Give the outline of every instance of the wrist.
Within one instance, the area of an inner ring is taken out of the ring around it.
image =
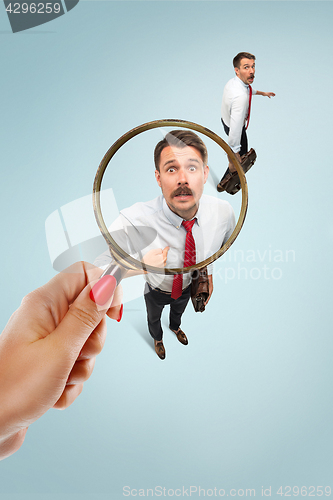
[[[18,409],[15,409],[11,403],[10,398],[6,397],[1,386],[0,390],[3,396],[0,401],[0,406],[1,410],[0,415],[0,459],[5,458],[4,454],[8,456],[15,452],[21,445],[23,443],[25,434],[28,427],[25,427],[21,418],[20,417]],[[20,440],[20,435],[22,439],[21,444],[18,444]],[[9,450],[13,449],[13,451]]]
[[[0,434],[0,460],[4,459],[15,453],[21,446],[23,444],[28,427],[21,430],[11,435],[3,437]]]

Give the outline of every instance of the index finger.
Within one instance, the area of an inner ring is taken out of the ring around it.
[[[99,268],[85,262],[77,262],[58,274],[47,283],[40,288],[46,295],[52,299],[56,298],[58,301],[61,296],[66,300],[67,304],[71,304],[78,296],[85,287],[91,282],[99,278],[103,271]]]
[[[64,317],[67,312],[70,305],[75,301],[82,291],[90,282],[99,278],[103,271],[101,269],[84,262],[77,262],[60,273],[53,278],[47,283],[35,290],[29,293],[22,301],[22,307],[30,312],[33,306],[34,315],[28,315],[27,321],[32,322],[35,326],[40,323],[40,329],[49,333],[57,326]]]

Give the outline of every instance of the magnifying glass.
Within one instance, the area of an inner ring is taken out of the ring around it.
[[[109,248],[113,260],[103,273],[100,278],[109,275],[114,277],[118,285],[128,271],[144,271],[155,274],[168,275],[183,274],[202,269],[223,255],[235,241],[245,221],[248,203],[248,192],[246,178],[237,157],[225,141],[212,131],[196,123],[177,119],[165,119],[145,123],[129,131],[117,140],[106,153],[98,167],[93,186],[93,205],[95,217],[100,230]],[[120,236],[122,232],[117,233],[109,230],[104,220],[101,207],[101,190],[103,177],[111,160],[119,149],[134,137],[146,131],[161,127],[177,127],[193,130],[207,136],[217,144],[227,153],[239,175],[242,193],[242,202],[239,217],[233,232],[225,243],[217,250],[204,259],[191,266],[170,268],[152,266],[142,261],[142,250],[148,247],[155,238],[156,232],[147,226],[126,228],[127,244],[122,244]],[[141,260],[134,258],[133,254],[140,256]]]

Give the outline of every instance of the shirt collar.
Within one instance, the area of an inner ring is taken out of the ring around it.
[[[249,85],[245,84],[238,76],[235,76],[236,80],[237,81],[244,87],[247,89],[249,88]]]
[[[163,198],[163,204],[162,206],[163,212],[166,217],[172,225],[179,229],[182,223],[183,219],[183,218],[178,215],[171,210],[168,205],[164,197]],[[195,218],[197,219],[197,222],[200,227],[200,204],[199,202],[199,207],[197,212],[194,217]]]
[[[195,215],[196,221],[199,226],[200,226],[200,222],[202,214],[202,209],[201,207],[202,205],[199,200],[199,205],[197,213]]]

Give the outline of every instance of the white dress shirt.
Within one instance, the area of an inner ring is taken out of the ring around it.
[[[249,86],[244,83],[241,79],[236,76],[227,82],[224,88],[222,100],[221,114],[223,122],[230,128],[229,133],[228,144],[235,153],[239,152],[241,148],[241,138],[242,130],[248,114],[249,100]],[[252,95],[256,94],[257,90],[252,90]]]
[[[186,231],[182,223],[183,219],[170,210],[163,196],[161,195],[150,202],[139,202],[130,207],[120,211],[120,215],[109,228],[110,233],[119,246],[136,259],[141,260],[143,255],[153,249],[161,249],[170,246],[167,256],[166,268],[183,268]],[[196,263],[201,262],[218,251],[227,240],[235,228],[235,218],[233,209],[228,202],[211,196],[203,195],[200,200],[198,211],[195,216],[196,221],[192,229],[196,247]],[[148,273],[145,278],[151,286],[168,292],[172,292],[173,275],[163,275]],[[95,265],[104,268],[109,265],[112,259],[108,250],[95,261]],[[183,290],[191,283],[190,273],[185,273],[183,277]],[[208,274],[212,274],[212,264],[208,268]],[[139,237],[130,238],[133,234],[138,233]]]

